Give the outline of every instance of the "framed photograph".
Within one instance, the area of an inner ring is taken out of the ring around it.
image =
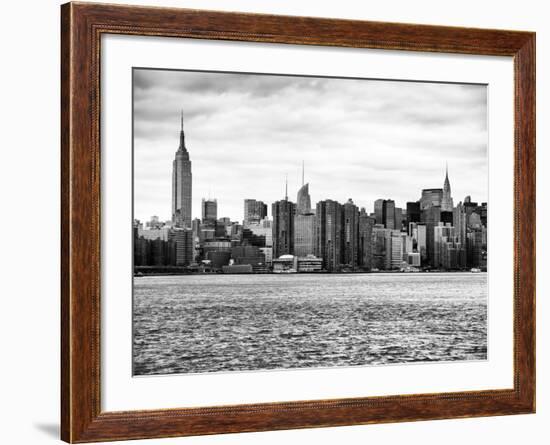
[[[61,438],[70,443],[529,413],[535,412],[535,34],[524,32],[68,2],[61,8],[62,135],[62,323]]]

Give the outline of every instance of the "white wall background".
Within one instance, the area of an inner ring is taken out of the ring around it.
[[[7,2],[2,6],[0,90],[0,191],[0,232],[2,236],[0,244],[0,340],[1,349],[0,377],[1,443],[39,445],[58,441],[59,385],[59,51],[59,0],[28,0],[24,2]],[[536,415],[347,427],[157,440],[146,442],[164,444],[216,444],[343,443],[349,444],[378,443],[437,444],[490,443],[509,444],[523,442],[534,444],[547,443],[550,418],[550,369],[549,356],[550,324],[544,319],[550,316],[550,306],[546,300],[550,279],[545,270],[550,261],[549,238],[541,223],[550,219],[548,200],[544,192],[550,185],[550,179],[544,175],[543,167],[550,164],[549,152],[543,149],[549,145],[550,93],[548,83],[550,56],[550,15],[544,2],[534,0],[496,1],[463,0],[457,3],[428,0],[382,2],[281,0],[247,0],[119,1],[127,3],[297,15],[320,16],[401,22],[529,30],[537,32],[538,198],[538,329],[538,386]]]

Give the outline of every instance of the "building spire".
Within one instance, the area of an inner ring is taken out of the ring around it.
[[[447,211],[453,211],[453,201],[451,195],[451,189],[450,182],[448,176],[448,162],[446,162],[446,173],[443,188],[443,194],[442,198],[441,205],[442,210]]]
[[[179,151],[186,151],[185,142],[185,137],[183,125],[183,109],[181,109],[181,117],[180,136],[180,140]]]
[[[303,187],[305,182],[304,179],[304,168],[305,170],[304,163],[304,159],[302,162],[302,185]]]

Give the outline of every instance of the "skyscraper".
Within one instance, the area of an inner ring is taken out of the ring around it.
[[[295,216],[294,243],[294,253],[296,256],[303,257],[314,253],[314,243],[315,221],[315,215],[311,213],[309,214],[298,214]]]
[[[387,234],[391,233],[391,229],[384,228],[382,224],[376,224],[372,230],[372,268],[382,270],[386,269],[386,238],[391,235]]]
[[[257,224],[263,219],[267,217],[267,205],[262,201],[258,201],[254,199],[244,199],[244,220],[243,222],[245,226],[252,224]]]
[[[288,191],[286,187],[285,195],[285,199],[276,202],[272,204],[272,211],[273,223],[272,227],[273,241],[273,259],[277,258],[285,254],[294,254],[294,220],[296,208],[296,205],[288,200]]]
[[[410,223],[415,223],[420,222],[420,204],[417,200],[417,202],[407,202],[406,207],[407,224],[407,228],[411,227],[410,226]]]
[[[385,200],[383,207],[383,223],[386,228],[391,229],[401,229],[401,227],[398,228],[396,223],[395,202],[392,200]]]
[[[335,201],[329,200],[317,202],[315,226],[315,255],[323,259],[324,268],[329,271],[339,270],[342,263],[342,256],[343,220],[342,205]]]
[[[363,207],[359,215],[358,241],[358,262],[361,267],[366,270],[370,270],[372,267],[373,242],[372,237],[372,233],[375,222],[375,219],[367,215]]]
[[[399,231],[402,229],[403,221],[403,209],[401,208],[395,207],[394,214],[395,214],[394,221],[394,229]]]
[[[402,222],[402,208],[395,208],[395,202],[389,198],[388,200],[382,199],[377,199],[374,204],[374,212],[375,220],[376,224],[380,224],[389,229],[394,229],[401,230]]]
[[[403,238],[398,230],[386,229],[385,234],[386,237],[385,242],[385,270],[399,269],[401,267],[403,260]]]
[[[180,143],[173,162],[172,177],[172,221],[175,226],[181,228],[190,228],[192,217],[192,182],[191,163],[188,152],[185,145],[185,137],[183,127],[183,112],[182,110],[181,118]]]
[[[433,206],[439,206],[440,208],[443,197],[443,189],[439,188],[433,189],[422,189],[422,195],[419,201],[420,203],[420,210],[422,211],[427,209]]]
[[[302,186],[299,190],[297,196],[297,200],[295,220],[294,241],[294,253],[296,256],[303,257],[314,253],[314,242],[315,220],[315,216],[311,208],[311,199],[309,193],[309,184],[304,184],[304,167],[302,170]]]
[[[430,206],[422,211],[421,218],[421,222],[425,223],[426,229],[426,248],[427,258],[429,262],[433,267],[434,263],[434,227],[438,225],[441,220],[441,206]]]
[[[464,247],[466,244],[466,214],[463,203],[459,202],[453,210],[453,225],[456,230],[456,235],[460,244]]]
[[[347,265],[354,269],[358,266],[359,227],[359,211],[357,207],[350,198],[343,206],[343,257],[344,255],[343,262]]]
[[[208,198],[208,199],[203,198],[201,205],[202,220],[203,224],[215,225],[217,218],[217,200]]]
[[[170,230],[168,239],[170,252],[171,262],[172,265],[181,266],[186,266],[192,263],[194,258],[194,250],[193,233],[192,229],[172,228]]]
[[[458,240],[456,228],[449,223],[440,222],[434,229],[434,242],[435,246],[434,251],[434,263],[435,267],[446,269],[457,269],[465,266],[466,253],[462,245]]]
[[[384,224],[383,213],[384,204],[385,200],[383,199],[378,199],[374,202],[374,206],[375,222],[377,224]]]
[[[453,212],[453,201],[451,195],[451,191],[450,182],[448,176],[448,167],[446,167],[446,173],[443,190],[441,202],[441,211]]]
[[[304,183],[304,165],[302,165],[302,186],[299,190],[297,196],[297,214],[301,214],[304,215],[312,213],[311,208],[311,199],[309,193],[309,183]]]

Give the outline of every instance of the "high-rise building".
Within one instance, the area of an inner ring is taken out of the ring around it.
[[[452,259],[450,254],[454,244],[455,229],[448,223],[439,222],[434,228],[434,247],[433,251],[434,253],[432,261],[432,265],[437,268],[452,268]]]
[[[303,215],[312,213],[311,206],[311,199],[309,193],[309,184],[307,183],[302,185],[298,192],[297,197],[297,203],[296,208],[297,214],[301,214]]]
[[[242,236],[242,245],[246,245],[255,246],[261,248],[266,247],[266,239],[265,235],[259,235],[255,233],[248,227],[243,229]]]
[[[420,209],[420,202],[416,201],[417,202],[407,202],[406,206],[407,222],[407,227],[410,228],[410,224],[420,222],[420,218],[421,214]]]
[[[453,225],[455,228],[457,238],[459,243],[463,246],[465,246],[466,242],[467,225],[466,214],[463,203],[459,202],[453,210]]]
[[[383,213],[384,204],[385,200],[383,199],[377,199],[374,203],[374,207],[375,223],[378,224],[384,224]]]
[[[230,227],[226,232],[228,237],[232,240],[238,242],[242,241],[243,226],[240,224],[236,222],[232,222],[231,226]]]
[[[419,253],[422,263],[426,262],[427,256],[427,229],[425,223],[418,223],[412,222],[409,226],[409,233],[413,240],[413,250]]]
[[[376,224],[372,230],[372,268],[375,269],[382,270],[386,269],[386,242],[387,234],[391,232],[391,229],[384,228],[382,224]]]
[[[318,202],[316,207],[315,240],[315,256],[323,259],[323,266],[328,271],[335,271],[341,269],[342,259],[343,218],[342,205],[335,201],[328,200]]]
[[[377,199],[374,204],[374,215],[376,224],[382,224],[385,228],[401,230],[402,210],[401,208],[396,208],[394,200]]]
[[[243,224],[246,226],[250,224],[256,224],[267,217],[267,205],[262,201],[258,201],[254,199],[244,199],[244,219]]]
[[[272,221],[268,219],[264,219],[256,223],[247,225],[246,229],[250,230],[254,235],[264,237],[265,239],[265,247],[273,247],[273,236]]]
[[[481,221],[482,225],[487,228],[487,203],[485,202],[484,201],[481,205],[480,211]]]
[[[169,240],[168,242],[170,251],[171,263],[172,265],[181,266],[186,266],[192,263],[194,259],[194,248],[193,233],[192,229],[174,228],[169,231]]]
[[[408,253],[413,252],[414,252],[414,242],[413,238],[406,233],[405,232],[401,232],[403,251],[403,261],[407,261],[408,257]]]
[[[288,193],[286,189],[285,195],[285,199],[276,202],[272,204],[272,212],[273,222],[272,226],[273,246],[273,257],[276,258],[286,254],[294,255],[294,221],[296,209],[296,205],[292,202],[288,200]]]
[[[420,200],[420,210],[422,211],[434,206],[441,207],[443,196],[443,189],[439,188],[433,189],[423,189],[422,194]]]
[[[460,202],[453,210],[453,225],[455,229],[455,233],[457,248],[457,267],[463,268],[467,266],[467,249],[468,245],[467,238],[467,223],[466,212],[463,204]]]
[[[370,270],[372,267],[372,249],[373,251],[372,233],[375,222],[375,219],[366,214],[363,208],[359,216],[358,239],[358,262],[361,267],[366,270]]]
[[[182,110],[181,120],[180,139],[180,143],[173,162],[172,177],[172,221],[175,226],[181,228],[190,228],[192,219],[192,182],[191,163],[187,149],[185,145],[185,138],[183,126],[183,112]]]
[[[397,229],[396,225],[395,214],[395,202],[392,200],[385,200],[383,208],[383,220],[384,226],[388,229]]]
[[[402,229],[403,221],[403,212],[402,208],[395,207],[394,220],[394,229],[399,231]]]
[[[475,213],[471,213],[467,221],[468,227],[476,230],[481,228],[482,226],[481,217],[479,213],[473,212]]]
[[[482,226],[477,229],[471,229],[467,234],[467,256],[468,266],[477,267],[487,267],[487,241],[486,228]]]
[[[311,208],[311,199],[309,193],[309,184],[304,182],[304,171],[302,168],[302,186],[299,190],[297,196],[296,213],[294,223],[294,254],[299,257],[305,257],[314,254],[314,243],[315,221],[315,216]]]
[[[450,182],[448,176],[448,167],[446,167],[446,174],[444,182],[443,192],[441,202],[441,207],[442,211],[453,212],[453,200],[451,196],[451,191]]]
[[[358,266],[359,259],[358,255],[359,239],[359,209],[350,198],[343,206],[343,263],[348,266],[354,269]]]
[[[438,225],[441,220],[441,206],[431,206],[422,210],[421,218],[421,222],[425,223],[426,229],[426,247],[427,259],[430,265],[434,266],[434,227]]]
[[[403,259],[403,239],[400,232],[396,230],[386,229],[385,234],[385,256],[384,269],[389,270],[399,269],[402,267]]]
[[[294,253],[296,256],[303,257],[314,253],[315,239],[315,216],[313,213],[305,214],[298,214],[295,215],[294,222]]]
[[[207,199],[203,198],[201,205],[202,223],[209,225],[215,225],[217,221],[217,200],[209,198]]]
[[[452,211],[445,211],[441,210],[440,215],[440,222],[448,223],[452,225],[454,216]]]

